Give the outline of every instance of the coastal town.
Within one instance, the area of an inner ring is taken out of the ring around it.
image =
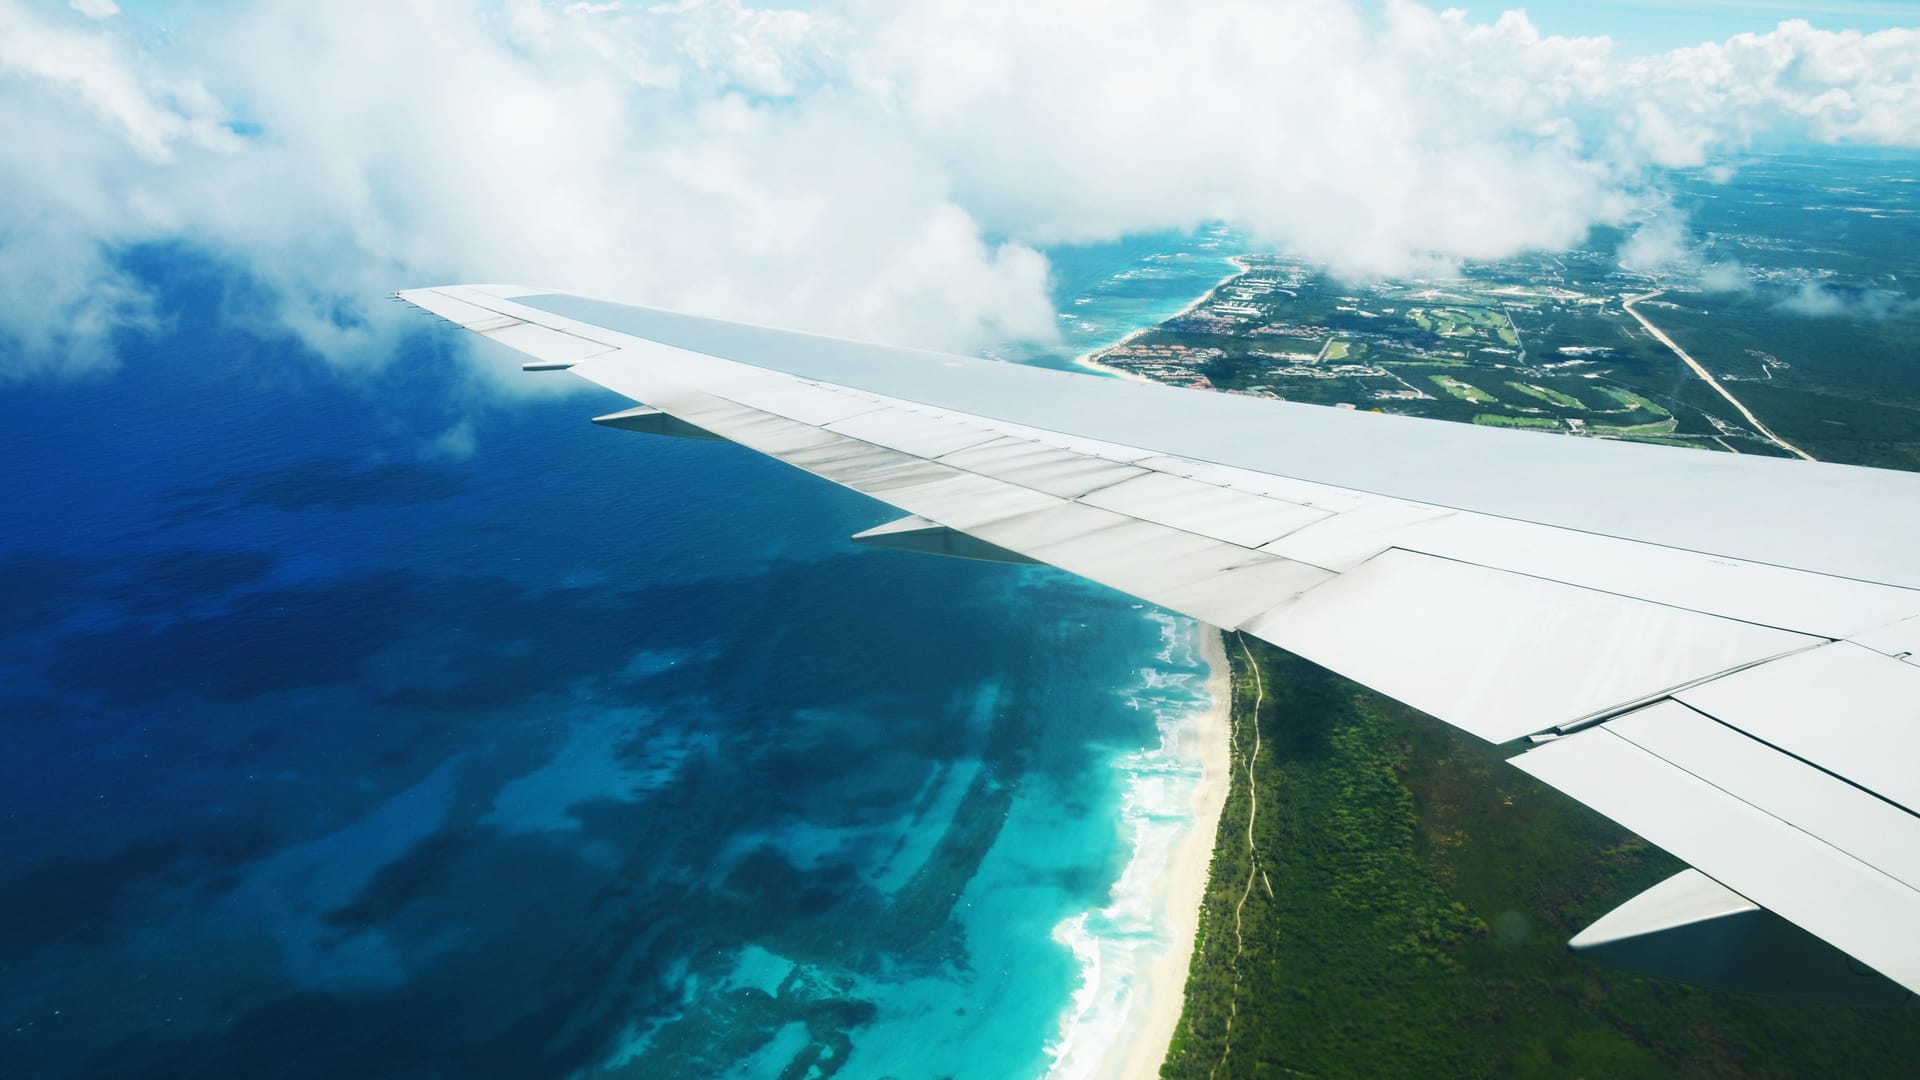
[[[1798,452],[1756,423],[1723,383],[1771,376],[1790,365],[1759,350],[1744,369],[1700,377],[1725,400],[1715,402],[1673,392],[1671,373],[1678,348],[1651,322],[1663,312],[1686,311],[1701,299],[1686,289],[1625,269],[1607,252],[1574,252],[1465,267],[1457,277],[1346,285],[1310,264],[1278,255],[1236,257],[1239,271],[1181,314],[1089,357],[1093,365],[1129,376],[1182,386],[1269,398],[1595,437],[1758,453]]]

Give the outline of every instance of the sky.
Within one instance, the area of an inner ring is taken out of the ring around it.
[[[230,271],[232,321],[298,337],[316,357],[346,370],[388,362],[403,344],[391,291],[454,281],[522,282],[701,313],[953,350],[1054,333],[1048,247],[1225,221],[1260,244],[1318,260],[1353,280],[1443,270],[1464,261],[1578,244],[1594,225],[1632,223],[1657,197],[1662,168],[1732,168],[1752,149],[1787,144],[1920,147],[1920,29],[1909,4],[1691,5],[1556,3],[1520,10],[1436,8],[1409,0],[1019,0],[825,0],[792,7],[700,0],[640,4],[507,0],[485,5],[426,0],[182,4],[0,0],[0,297],[0,379],[105,377],[127,361],[129,337],[165,328],[151,276],[173,250]]]
[[[1692,0],[1686,3],[1657,0],[1537,0],[1525,4],[1468,2],[1442,5],[1459,8],[1477,21],[1494,20],[1505,11],[1519,6],[1544,35],[1576,37],[1608,36],[1622,53],[1643,55],[1726,40],[1740,33],[1762,33],[1787,20],[1803,20],[1822,30],[1871,32],[1920,25],[1920,4],[1909,0],[1761,0],[1755,3],[1732,0]]]

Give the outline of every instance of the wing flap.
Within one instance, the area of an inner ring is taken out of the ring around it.
[[[1852,636],[1851,640],[1858,644],[1907,663],[1920,665],[1920,617],[1910,617]]]
[[[1674,695],[1678,700],[1784,752],[1851,781],[1912,812],[1920,812],[1920,669],[1849,642],[1840,642],[1692,687]]]
[[[1798,925],[1911,990],[1920,991],[1920,937],[1911,933],[1912,917],[1920,907],[1920,892],[1824,839],[1743,799],[1737,792],[1753,795],[1764,778],[1743,781],[1733,793],[1613,731],[1617,721],[1552,742],[1512,760],[1516,766],[1596,809],[1746,897]],[[1722,727],[1717,734],[1672,711],[1685,707],[1666,702],[1649,708],[1645,725],[1671,725],[1678,734],[1660,745],[1696,766],[1739,753],[1745,736]],[[1811,779],[1795,774],[1790,786]],[[1644,724],[1634,732],[1647,738]]]
[[[1607,722],[1607,730],[1897,880],[1920,892],[1920,818],[1846,781],[1739,732],[1738,727],[1709,716],[1670,699]]]
[[[1359,681],[1494,743],[1508,741],[1676,687],[1695,679],[1819,644],[1823,640],[1394,548],[1333,581],[1246,622],[1242,629]]]

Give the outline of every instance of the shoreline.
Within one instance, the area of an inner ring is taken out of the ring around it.
[[[1109,1047],[1101,1062],[1100,1076],[1158,1078],[1185,1007],[1185,993],[1216,841],[1230,782],[1231,670],[1223,630],[1198,623],[1196,650],[1209,666],[1206,686],[1213,703],[1182,728],[1183,755],[1199,760],[1204,774],[1189,799],[1194,821],[1175,844],[1166,865],[1154,883],[1154,908],[1166,918],[1166,949],[1139,968],[1124,1038]]]
[[[1170,321],[1184,317],[1210,300],[1217,291],[1228,283],[1251,271],[1242,255],[1231,255],[1226,258],[1233,270],[1210,286],[1194,300],[1175,314],[1152,324],[1135,329],[1114,342],[1089,351],[1075,358],[1073,364],[1110,376],[1146,383],[1157,382],[1148,377],[1100,363],[1099,357],[1124,346]]]

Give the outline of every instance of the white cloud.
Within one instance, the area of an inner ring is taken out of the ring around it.
[[[129,16],[89,22],[0,1],[0,297],[0,374],[99,368],[111,359],[113,331],[154,317],[139,283],[117,268],[118,254],[145,242],[187,243],[243,270],[279,301],[267,317],[340,362],[377,362],[392,346],[389,290],[443,280],[520,280],[703,312],[957,349],[1052,331],[1039,245],[1223,220],[1356,277],[1576,243],[1595,222],[1625,220],[1649,165],[1699,164],[1759,133],[1795,128],[1822,140],[1920,145],[1920,33],[1828,34],[1800,23],[1657,57],[1619,60],[1605,39],[1545,38],[1518,12],[1488,24],[1396,0],[1375,20],[1349,1],[1163,0],[933,0],[907,5],[856,0],[806,11],[749,8],[737,0],[684,0],[658,5],[507,0],[490,8],[416,0],[181,10],[165,35]]]
[[[1910,315],[1920,310],[1920,302],[1899,294],[1880,289],[1844,290],[1819,281],[1804,282],[1778,306],[1802,316],[1857,320],[1877,320]]]
[[[477,441],[474,423],[469,419],[457,422],[426,442],[421,455],[429,459],[460,461],[471,459],[477,451]]]
[[[1648,274],[1668,272],[1693,265],[1695,256],[1685,228],[1684,219],[1672,212],[1665,212],[1638,226],[1628,237],[1618,253],[1621,266],[1632,271]]]
[[[1725,293],[1749,292],[1754,288],[1753,280],[1747,269],[1736,260],[1728,260],[1714,263],[1701,268],[1697,280],[1699,286],[1708,292]]]
[[[937,0],[890,10],[856,60],[864,87],[940,148],[968,204],[996,228],[1041,241],[1092,239],[1224,219],[1355,276],[1396,271],[1431,253],[1447,258],[1482,258],[1575,242],[1594,220],[1616,217],[1626,209],[1607,165],[1583,158],[1580,147],[1552,123],[1558,113],[1528,94],[1528,77],[1481,79],[1510,65],[1486,61],[1538,39],[1520,16],[1484,28],[1410,4],[1389,4],[1384,28],[1376,30],[1354,5],[1331,0],[1278,4],[1233,0],[1193,6],[1148,0],[1081,0],[1008,6]]]
[[[120,9],[114,0],[71,0],[69,7],[76,12],[90,18],[98,20],[108,19],[120,14]]]
[[[1754,288],[1754,283],[1744,266],[1734,259],[1712,259],[1706,246],[1696,241],[1691,232],[1685,215],[1668,203],[1653,207],[1621,244],[1618,254],[1619,265],[1629,271],[1660,276],[1666,282],[1718,293],[1748,292]]]

